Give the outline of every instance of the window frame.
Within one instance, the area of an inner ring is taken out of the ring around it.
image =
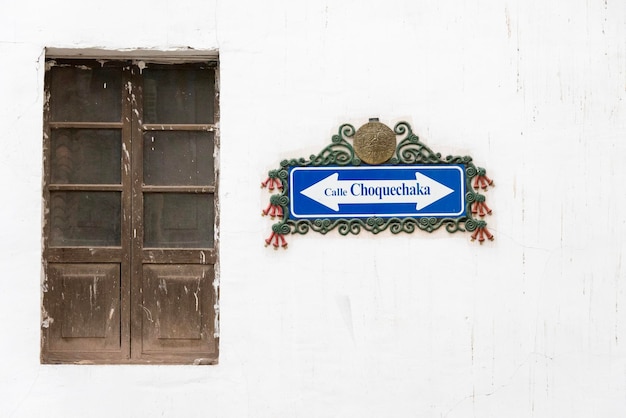
[[[217,364],[219,352],[219,273],[218,269],[219,233],[219,57],[138,58],[121,59],[111,57],[100,60],[89,57],[46,56],[43,151],[43,229],[42,252],[43,263],[41,363],[134,364]],[[117,264],[119,268],[119,348],[81,351],[51,348],[51,331],[54,327],[54,315],[47,309],[55,304],[49,276],[53,266],[89,264],[93,266]],[[151,266],[176,266],[185,275],[200,271],[210,288],[203,287],[203,321],[211,322],[209,326],[203,323],[203,341],[207,349],[175,351],[143,349],[147,345],[145,339],[146,303],[142,295],[150,285],[146,280]],[[120,122],[63,122],[51,120],[49,69],[56,65],[83,66],[112,66],[122,68],[122,116]],[[209,124],[147,124],[143,122],[143,80],[142,73],[145,68],[180,68],[191,67],[211,68],[214,76],[213,122]],[[107,191],[120,193],[121,207],[120,221],[121,241],[119,246],[54,246],[50,244],[51,235],[50,228],[51,191]],[[121,133],[121,184],[57,184],[51,182],[51,145],[52,131],[58,129],[119,129]],[[144,194],[157,192],[166,193],[208,194],[213,196],[213,248],[148,248],[144,246]],[[161,186],[145,185],[143,181],[143,144],[145,132],[213,132],[213,186]]]

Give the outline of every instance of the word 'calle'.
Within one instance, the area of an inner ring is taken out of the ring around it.
[[[384,196],[407,196],[430,195],[431,191],[429,186],[420,186],[420,183],[408,184],[403,182],[401,185],[395,186],[367,186],[363,183],[353,183],[348,189],[344,188],[328,188],[324,189],[324,195],[329,196],[348,196],[348,193],[353,196],[378,196],[378,198],[382,200]]]

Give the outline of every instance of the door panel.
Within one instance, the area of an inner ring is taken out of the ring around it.
[[[48,342],[50,351],[100,352],[104,350],[119,351],[121,336],[120,311],[120,264],[75,264],[53,263],[48,266],[48,290],[45,294],[48,319]]]
[[[167,352],[171,354],[184,353],[214,353],[215,345],[212,330],[214,322],[213,274],[213,265],[145,265],[143,271],[143,310],[142,321],[143,353]]]

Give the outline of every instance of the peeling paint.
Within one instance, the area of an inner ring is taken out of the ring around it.
[[[220,334],[220,315],[219,297],[217,297],[216,302],[213,307],[214,309],[214,335],[213,333],[214,338],[219,338]],[[214,289],[214,293],[216,296],[219,295],[219,279],[217,273],[212,284]]]
[[[42,307],[42,316],[41,327],[47,329],[54,321],[55,320],[51,317],[50,317],[48,313],[44,307]]]
[[[142,309],[143,309],[146,314],[147,319],[151,322],[155,322],[153,320],[151,311],[149,309],[142,305],[140,305]]]
[[[128,174],[130,170],[130,155],[125,143],[122,143],[122,151],[124,155],[123,163],[123,167],[126,174]]]
[[[509,12],[508,7],[505,7],[505,22],[507,30],[507,35],[508,39],[511,39],[511,21]]]
[[[92,310],[94,309],[94,305],[96,305],[97,300],[98,284],[98,280],[99,280],[98,276],[94,276],[93,279],[93,283],[89,285],[89,296],[90,306]]]

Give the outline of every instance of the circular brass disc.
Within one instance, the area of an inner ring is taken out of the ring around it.
[[[392,130],[387,126],[380,122],[372,121],[360,127],[356,132],[353,146],[358,157],[363,161],[369,164],[380,164],[389,160],[394,154],[396,147],[396,136]]]

